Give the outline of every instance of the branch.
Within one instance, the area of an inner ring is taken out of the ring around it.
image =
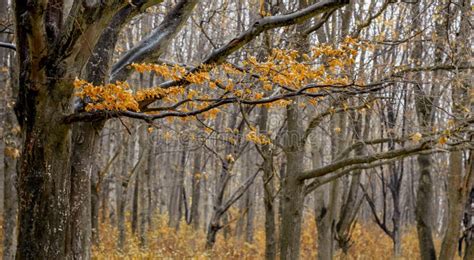
[[[223,205],[222,207],[217,210],[222,214],[226,212],[244,193],[250,186],[260,171],[261,170],[258,170],[251,176],[236,190],[234,192],[230,197]]]
[[[117,40],[122,29],[129,21],[143,11],[148,7],[161,3],[164,0],[157,0],[155,1],[143,1],[137,2],[132,5],[128,5],[117,12],[102,33],[95,47],[92,55],[88,62],[86,72],[86,77],[88,81],[94,84],[101,84],[105,83],[109,74],[115,47]]]
[[[129,66],[131,63],[154,62],[160,57],[180,30],[191,14],[199,0],[181,0],[165,17],[162,23],[145,39],[141,41],[138,45],[134,47],[125,54],[119,60],[112,68],[110,80],[111,82],[120,81],[125,81],[132,70]]]
[[[354,165],[348,168],[331,175],[328,175],[317,178],[310,183],[305,186],[305,195],[307,195],[324,184],[329,183],[341,177],[354,171],[361,170],[369,169],[373,168],[393,162],[398,160],[401,158],[396,157],[395,158],[367,164],[364,164]]]
[[[448,144],[451,147],[441,150],[433,149],[437,142],[435,133],[431,137],[431,138],[417,145],[409,147],[404,147],[399,149],[363,156],[358,156],[346,159],[339,159],[333,163],[322,167],[302,172],[298,178],[300,180],[313,179],[311,178],[321,177],[349,166],[356,165],[354,167],[344,170],[345,174],[353,170],[364,169],[364,167],[373,168],[369,165],[365,165],[379,160],[390,159],[412,155],[420,153],[429,153],[437,151],[447,151],[454,150],[465,143],[469,143],[468,140],[456,143]],[[454,128],[458,131],[463,131],[465,127],[469,127],[474,122],[474,118],[468,118],[460,123]],[[372,143],[383,142],[384,138],[372,141]],[[353,147],[360,144],[357,143],[350,147]],[[401,138],[397,140],[402,140],[405,138]]]
[[[339,160],[331,164],[319,168],[306,171],[302,172],[298,178],[301,181],[317,177],[320,177],[338,170],[352,165],[369,163],[380,160],[386,159],[390,159],[402,156],[406,156],[417,153],[427,150],[431,149],[433,145],[431,140],[428,142],[424,142],[414,146],[387,151],[388,152],[377,153],[365,156],[358,156],[351,158]]]
[[[385,0],[378,12],[368,18],[357,26],[357,27],[353,33],[351,33],[351,37],[356,38],[358,38],[362,30],[370,25],[372,21],[378,17],[385,11],[389,4],[393,3],[393,1],[391,0]]]
[[[298,90],[294,90],[287,88],[289,92],[256,100],[243,100],[237,97],[231,97],[214,99],[198,100],[190,100],[190,101],[213,102],[205,107],[194,111],[184,112],[176,111],[158,114],[148,114],[140,112],[126,111],[104,111],[82,112],[72,114],[64,117],[63,122],[66,123],[71,123],[79,121],[95,121],[108,118],[124,116],[132,118],[145,120],[146,122],[167,117],[185,117],[197,115],[226,104],[239,102],[246,105],[256,105],[269,103],[288,98],[292,98],[297,96],[318,97],[323,97],[331,94],[328,91],[316,93],[307,93],[308,90],[319,88],[334,89],[331,93],[343,93],[350,95],[362,94],[377,91],[381,89],[386,85],[392,83],[390,82],[382,81],[362,86],[350,84],[346,85],[326,85],[310,84]],[[142,111],[149,111],[146,108]],[[178,107],[183,101],[178,103]],[[157,111],[158,109],[151,109]]]
[[[16,51],[16,46],[14,44],[8,43],[0,42],[0,47],[6,48],[9,49]]]
[[[415,72],[428,71],[449,70],[466,70],[473,69],[474,67],[473,65],[465,65],[459,66],[448,64],[440,64],[436,65],[428,66],[423,66],[408,68],[404,68],[397,71],[392,75],[394,76],[398,76],[403,73]]]
[[[361,109],[367,107],[367,104],[371,102],[369,101],[368,101],[363,104],[359,106],[355,106],[346,108],[334,109],[330,108],[324,112],[317,115],[313,118],[311,120],[308,125],[300,142],[304,143],[307,139],[311,133],[319,124],[325,117],[336,113],[340,113],[343,112],[356,110]]]
[[[92,53],[98,39],[103,30],[109,23],[112,18],[120,9],[125,8],[129,5],[126,1],[120,0],[114,0],[110,1],[90,1],[74,1],[67,18],[54,44],[49,50],[49,58],[54,61],[58,61],[70,58],[72,62],[78,63],[81,66],[86,63]],[[137,1],[134,2],[142,2],[147,0]]]
[[[380,228],[388,235],[391,237],[393,237],[393,232],[388,229],[385,222],[385,217],[381,220],[376,211],[375,205],[373,201],[369,196],[362,184],[361,187],[364,193],[365,198],[368,203],[375,220],[375,221]]]
[[[325,0],[312,5],[304,9],[285,15],[264,17],[258,20],[246,31],[222,47],[214,51],[209,57],[205,59],[204,64],[213,64],[222,62],[231,54],[236,51],[259,35],[262,32],[272,29],[302,23],[311,18],[317,15],[343,6],[344,5],[350,2],[346,0]]]
[[[299,11],[284,15],[264,17],[258,20],[248,29],[218,49],[214,50],[200,65],[188,73],[192,73],[204,69],[206,65],[214,65],[224,62],[227,57],[238,50],[251,41],[263,32],[272,29],[301,23],[314,16],[342,6],[350,2],[347,0],[323,0]],[[164,88],[168,88],[179,85],[183,86],[189,84],[184,78],[181,79],[162,83],[159,87]],[[141,107],[145,107],[157,100],[157,98],[146,100],[141,103]]]
[[[322,15],[322,16],[317,23],[313,25],[309,28],[304,31],[303,32],[304,35],[308,35],[315,31],[316,31],[320,28],[326,23],[329,18],[338,8],[334,8],[334,9],[328,11]]]

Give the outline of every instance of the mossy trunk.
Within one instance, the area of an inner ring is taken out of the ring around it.
[[[66,93],[50,92],[51,89],[68,88],[72,90],[72,86],[47,79],[45,87],[34,75],[27,73],[23,70],[20,75],[20,89],[23,89],[23,100],[21,104],[22,108],[19,112],[22,123],[24,140],[19,173],[19,234],[17,258],[22,259],[59,259],[68,257],[67,236],[69,213],[70,178],[71,127],[62,123],[62,115],[70,113],[69,98],[72,93]]]

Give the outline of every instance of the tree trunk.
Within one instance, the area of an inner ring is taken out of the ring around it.
[[[276,259],[277,248],[276,247],[276,226],[275,219],[276,215],[274,201],[275,193],[275,180],[273,170],[273,155],[269,145],[261,145],[261,156],[263,160],[262,171],[263,169],[263,185],[265,216],[265,259],[269,260]],[[264,106],[261,106],[258,120],[259,129],[261,134],[268,134],[268,127],[267,123],[268,119],[268,108]]]
[[[221,207],[223,204],[225,190],[230,177],[228,161],[224,161],[222,166],[221,173],[217,179],[216,192],[214,201],[213,206],[211,218],[208,227],[207,231],[206,244],[206,249],[208,250],[212,249],[215,243],[216,239],[217,233],[222,227],[220,220],[222,216],[225,212],[222,211]]]
[[[71,243],[70,247],[74,258],[85,259],[90,258],[91,232],[91,221],[92,217],[91,212],[91,178],[93,171],[97,170],[95,166],[95,155],[98,148],[98,137],[103,124],[91,123],[77,123],[73,128],[73,147],[71,164],[71,218],[70,225]]]
[[[247,214],[246,231],[245,241],[248,243],[253,243],[254,241],[254,228],[255,210],[256,212],[255,205],[255,192],[256,194],[255,185],[251,184],[247,191],[247,204],[248,210]]]
[[[3,194],[3,209],[2,213],[3,219],[3,259],[10,260],[15,258],[17,243],[17,226],[18,202],[16,186],[17,174],[17,165],[20,154],[20,130],[13,110],[14,98],[18,90],[17,79],[18,81],[17,67],[14,61],[13,54],[9,57],[7,49],[0,49],[0,66],[8,66],[9,63],[11,68],[8,72],[6,71],[0,72],[0,83],[3,84],[5,91],[5,103],[1,105],[5,108],[4,126],[0,127],[3,131],[3,149],[0,151],[3,155],[3,160],[0,162],[3,168]],[[8,1],[2,0],[0,3],[0,17],[7,17]],[[0,36],[0,42],[8,38]]]
[[[462,215],[464,206],[462,183],[463,162],[462,157],[462,151],[454,151],[450,153],[450,169],[448,175],[447,193],[448,195],[448,219],[446,232],[442,244],[439,259],[452,259],[456,256],[457,243],[460,236]]]
[[[417,191],[416,205],[415,214],[417,231],[421,257],[424,260],[436,259],[436,253],[433,240],[431,227],[432,215],[433,183],[430,171],[431,171],[431,155],[426,154],[424,155],[418,155],[417,161],[420,174]],[[431,121],[431,107],[432,101],[424,93],[420,85],[415,88],[416,99],[415,103],[420,124],[422,128],[430,129]],[[421,41],[418,41],[413,52],[414,59],[421,60],[422,50]],[[419,8],[416,4],[413,9],[414,24],[418,24],[417,19],[419,12]],[[422,82],[418,75],[416,76],[418,82]]]
[[[192,182],[192,196],[191,215],[192,223],[194,230],[198,230],[200,225],[200,210],[199,210],[201,191],[201,180],[204,176],[202,175],[201,168],[201,151],[197,150],[194,155],[193,169]]]
[[[146,248],[147,246],[147,241],[148,221],[147,217],[148,213],[148,207],[147,209],[149,199],[148,196],[149,183],[147,181],[147,177],[148,171],[146,170],[140,174],[141,176],[140,180],[142,184],[141,185],[139,192],[140,196],[138,197],[140,198],[139,205],[139,218],[140,222],[139,231],[139,235],[140,247],[142,248]]]
[[[20,106],[27,106],[19,113],[25,113],[20,116],[22,123],[24,142],[19,175],[19,225],[18,258],[32,258],[49,259],[64,258],[68,256],[66,245],[67,220],[69,216],[70,174],[70,163],[69,159],[71,147],[70,137],[71,135],[70,126],[62,123],[62,115],[70,113],[69,108],[69,99],[64,97],[71,97],[71,93],[52,95],[44,91],[36,91],[42,81],[24,69],[20,73],[20,88],[24,94],[24,103]],[[72,91],[72,86],[64,82],[49,82],[45,83],[48,89],[68,89]],[[62,76],[55,74],[54,78]]]
[[[183,214],[182,209],[183,198],[182,194],[184,187],[185,166],[186,160],[186,154],[187,156],[186,149],[187,151],[186,145],[183,145],[180,159],[176,168],[176,177],[173,182],[173,189],[170,198],[169,226],[175,228],[177,231],[179,228],[181,219]]]
[[[5,145],[4,152],[4,186],[3,193],[4,191],[3,220],[3,259],[9,260],[11,259],[15,259],[16,248],[17,244],[17,221],[18,203],[16,187],[17,169],[17,162],[19,154],[19,133],[18,128],[13,110],[6,111],[6,116],[4,128],[5,133],[4,138]],[[10,102],[8,98],[6,102]]]
[[[125,137],[122,139],[123,145],[127,148],[123,152],[121,161],[123,162],[121,170],[117,171],[116,180],[116,185],[117,215],[118,241],[117,246],[119,250],[123,250],[125,245],[126,234],[125,219],[125,212],[127,197],[127,193],[129,178],[128,180],[130,170],[129,169],[129,162],[131,159],[130,153],[133,149],[132,140],[129,140],[129,136],[124,132]]]
[[[299,125],[299,113],[297,104],[294,102],[287,107],[287,132],[285,149],[287,164],[285,178],[283,181],[281,202],[282,206],[282,218],[280,238],[280,253],[281,259],[299,259],[301,227],[303,215],[304,201],[304,183],[298,180],[298,173],[302,172],[304,153],[304,148],[299,141],[301,140],[301,130]]]
[[[460,236],[460,224],[463,215],[465,202],[472,186],[472,177],[466,173],[472,169],[467,169],[464,174],[463,155],[463,150],[457,150],[450,153],[450,168],[448,174],[447,194],[448,198],[448,214],[447,229],[441,245],[440,259],[449,259],[454,258],[456,251],[456,242]],[[459,0],[456,6],[460,12],[460,26],[454,47],[456,58],[455,62],[459,65],[467,65],[472,57],[472,45],[470,39],[472,28],[470,24],[470,15],[472,12],[471,0]],[[454,121],[462,121],[466,116],[466,109],[472,113],[473,104],[472,99],[472,75],[468,73],[456,72],[455,79],[452,83],[451,101],[453,106]],[[468,162],[465,166],[472,167],[472,162]],[[472,134],[466,138],[472,142]],[[468,159],[472,160],[472,156]]]
[[[19,142],[18,136],[19,132],[14,130],[17,128],[15,115],[14,115],[12,110],[7,112],[4,128],[5,133],[4,140],[5,144],[4,165],[4,201],[3,210],[3,259],[8,260],[15,259],[16,248],[17,244],[17,220],[18,204],[16,188],[17,166],[17,162],[19,154],[18,150]]]
[[[99,184],[98,180],[100,172],[97,168],[92,172],[91,185],[91,234],[92,244],[96,246],[99,242],[99,213],[100,203]],[[104,206],[103,210],[106,211]]]
[[[141,173],[139,170],[136,175],[134,184],[133,189],[132,201],[131,230],[133,235],[136,235],[137,233],[139,218],[138,220],[138,216],[139,190],[141,185],[140,182],[140,177]]]

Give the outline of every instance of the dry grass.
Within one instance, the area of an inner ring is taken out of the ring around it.
[[[167,227],[167,216],[159,216],[154,219],[154,228],[148,235],[148,247],[140,248],[138,238],[129,235],[123,252],[116,248],[117,230],[108,223],[102,223],[100,229],[100,244],[93,248],[93,259],[100,259],[253,259],[264,259],[264,247],[265,237],[262,225],[257,225],[254,237],[254,242],[250,244],[233,236],[226,240],[220,231],[213,251],[204,251],[205,239],[205,234],[203,230],[195,231],[191,227],[183,223],[178,231]],[[336,259],[380,260],[387,259],[393,259],[391,240],[374,224],[364,226],[356,224],[353,231],[353,243],[347,256],[337,251]],[[308,215],[304,224],[301,247],[301,259],[314,259],[317,255],[317,248],[316,243],[317,233],[313,217]],[[419,250],[415,228],[411,228],[403,233],[403,259],[419,259]],[[440,241],[436,240],[436,245],[439,250]],[[0,225],[0,231],[3,235],[3,226]],[[3,248],[0,243],[0,254]],[[131,227],[127,227],[129,232]]]
[[[263,259],[265,238],[263,226],[257,226],[252,244],[247,243],[233,236],[225,240],[221,231],[213,251],[204,251],[205,233],[201,230],[196,232],[189,226],[183,223],[178,231],[168,227],[166,217],[162,216],[155,219],[155,228],[148,235],[148,245],[147,249],[141,249],[137,238],[128,239],[126,248],[121,252],[116,249],[117,232],[107,224],[101,225],[101,243],[92,251],[95,259],[155,259],[159,258],[174,259]],[[393,259],[391,240],[374,225],[363,226],[357,223],[353,231],[353,243],[347,256],[338,251],[336,259]],[[317,252],[316,240],[317,236],[316,229],[312,216],[307,216],[303,230],[301,248],[301,259],[315,259]],[[403,259],[419,259],[419,253],[416,232],[414,227],[403,234]]]

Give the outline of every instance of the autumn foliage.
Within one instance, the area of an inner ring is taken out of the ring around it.
[[[292,102],[286,99],[289,93],[295,93],[307,96],[312,104],[316,104],[316,93],[329,87],[343,87],[355,84],[354,79],[349,79],[349,68],[353,63],[359,49],[368,46],[363,46],[354,39],[348,37],[338,46],[324,44],[312,47],[309,54],[303,54],[294,50],[274,49],[262,60],[250,55],[242,63],[242,67],[227,63],[216,65],[202,65],[198,68],[189,69],[177,64],[131,64],[132,68],[139,73],[153,72],[165,80],[178,82],[177,86],[147,88],[131,87],[125,82],[118,82],[101,85],[95,85],[81,79],[75,79],[76,95],[86,102],[85,111],[105,110],[114,111],[140,111],[140,102],[147,100],[160,100],[160,107],[172,107],[175,112],[186,112],[200,110],[219,100],[232,99],[232,102],[240,102],[260,105],[264,104],[268,105],[285,106]],[[214,108],[202,112],[204,116],[212,117],[221,110]],[[146,113],[159,114],[161,109],[146,109]],[[267,98],[272,91],[280,94],[275,98]]]
[[[234,235],[226,239],[220,234],[214,250],[210,252],[204,250],[205,234],[202,230],[196,231],[190,226],[183,223],[178,231],[167,226],[168,217],[164,215],[154,217],[154,228],[148,234],[148,245],[145,249],[140,247],[139,239],[131,234],[130,224],[127,228],[128,237],[126,247],[122,252],[116,247],[117,237],[117,230],[107,221],[100,224],[100,243],[93,248],[93,259],[153,259],[162,258],[185,259],[263,259],[265,238],[263,226],[258,224],[255,230],[254,243],[248,243]],[[357,223],[353,230],[352,236],[354,241],[347,255],[339,251],[335,259],[392,259],[392,242],[380,229],[373,225]],[[314,259],[317,255],[317,233],[313,215],[307,214],[304,221],[304,226],[301,241],[301,259]],[[403,259],[419,259],[419,252],[416,231],[413,227],[406,227],[403,238]],[[437,238],[437,248],[441,242]],[[3,226],[0,226],[0,231],[3,231]],[[3,248],[0,244],[0,253]],[[255,223],[262,223],[260,220]],[[234,226],[231,231],[235,231]]]

